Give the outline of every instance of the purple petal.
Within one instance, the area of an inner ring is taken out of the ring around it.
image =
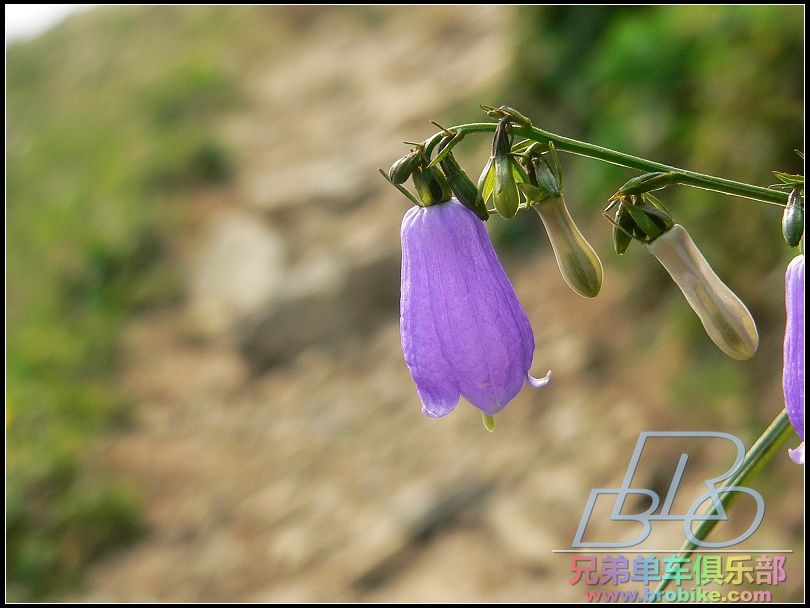
[[[496,255],[483,223],[455,199],[447,203],[425,208],[414,208],[407,213],[402,227],[403,263],[401,312],[403,348],[408,365],[420,391],[444,395],[447,402],[460,393],[479,409],[488,414],[495,414],[514,398],[526,382],[533,355],[534,341],[530,324]],[[426,409],[435,414],[436,410],[426,405]]]
[[[404,217],[401,231],[402,251],[401,298],[401,336],[403,353],[423,404],[423,413],[436,418],[449,414],[457,404],[460,394],[455,385],[451,371],[444,356],[432,313],[433,302],[431,287],[434,277],[422,247],[421,234],[424,221],[424,208],[412,207]]]
[[[799,437],[804,441],[804,369],[805,363],[804,340],[804,256],[800,255],[793,259],[789,265],[786,274],[786,324],[784,349],[783,385],[786,409],[791,423]],[[803,462],[803,446],[792,452],[801,450],[801,458]]]

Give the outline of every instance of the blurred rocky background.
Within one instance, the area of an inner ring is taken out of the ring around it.
[[[110,601],[579,600],[583,588],[570,586],[568,558],[551,552],[569,547],[590,489],[620,484],[639,430],[720,430],[738,434],[748,445],[783,406],[780,381],[784,268],[792,253],[780,242],[779,209],[690,189],[667,191],[663,197],[718,271],[749,305],[759,324],[761,349],[748,363],[733,362],[714,347],[662,268],[637,244],[622,259],[613,254],[601,210],[608,196],[634,173],[565,155],[568,205],[605,263],[604,292],[593,302],[575,296],[563,283],[537,216],[488,225],[537,334],[534,372],[555,371],[544,391],[524,391],[499,418],[496,433],[484,433],[479,413],[465,403],[441,422],[425,418],[398,347],[399,222],[408,202],[375,173],[433,130],[429,118],[446,124],[481,119],[478,103],[514,105],[553,131],[712,174],[767,185],[775,168],[799,173],[803,128],[803,7],[566,7],[140,7],[99,8],[74,16],[33,40],[7,44],[7,588],[9,598]],[[775,600],[803,597],[803,470],[779,455],[755,484],[768,503],[764,526],[744,547],[789,549],[787,582],[773,590]],[[647,487],[665,489],[681,445],[661,450],[644,474]],[[707,448],[695,456],[687,488],[696,493],[706,475],[716,475],[721,452]],[[484,138],[463,144],[458,156],[476,178],[488,148]],[[676,527],[657,530],[648,546],[679,547],[683,534]]]

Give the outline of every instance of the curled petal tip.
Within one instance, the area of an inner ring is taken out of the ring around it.
[[[460,396],[458,392],[454,387],[445,384],[435,383],[427,386],[424,382],[417,385],[417,391],[422,402],[422,413],[431,418],[441,418],[449,414],[454,410],[458,403]]]
[[[791,459],[794,463],[803,465],[805,464],[804,455],[804,442],[802,442],[797,448],[793,449],[788,449],[788,453]]]
[[[550,369],[545,376],[541,378],[535,378],[528,373],[527,378],[528,383],[534,388],[541,388],[547,385],[550,381],[552,374]]]
[[[422,407],[422,413],[430,418],[436,419],[444,417],[451,413],[454,408],[436,409],[432,410],[428,409],[424,404]]]

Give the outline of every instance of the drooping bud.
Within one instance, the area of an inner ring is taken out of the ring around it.
[[[782,229],[784,238],[787,244],[791,247],[797,247],[804,233],[803,192],[801,188],[796,187],[791,190],[788,199],[787,204],[784,210],[782,220]]]
[[[439,162],[446,178],[453,193],[463,205],[472,211],[483,221],[487,221],[489,217],[483,198],[479,194],[479,190],[458,163],[451,152],[447,152]],[[440,155],[452,139],[446,138],[440,142],[438,150]]]
[[[562,276],[572,290],[585,297],[594,297],[600,292],[603,275],[602,265],[594,250],[581,234],[571,217],[561,192],[563,177],[563,172],[553,144],[548,144],[548,153],[542,153],[540,146],[530,146],[521,157],[526,169],[528,181],[517,184],[527,201],[534,208],[542,220],[550,241]]]
[[[599,293],[603,277],[603,268],[598,256],[574,223],[567,208],[563,196],[553,197],[532,205],[542,220],[552,246],[562,276],[571,289],[580,295],[591,298]]]
[[[404,184],[411,175],[414,169],[419,163],[421,157],[421,153],[418,149],[413,151],[394,162],[391,167],[388,174],[390,182],[397,185]]]
[[[493,142],[493,156],[494,178],[493,203],[499,214],[506,219],[512,219],[517,213],[520,201],[520,196],[512,166],[514,161],[511,156],[511,136],[509,132],[510,118],[502,118],[498,125]]]
[[[744,360],[753,356],[758,346],[758,335],[755,323],[749,311],[739,298],[719,279],[685,229],[679,223],[675,225],[647,245],[648,250],[658,259],[676,283],[699,318],[712,341],[727,355],[735,359]]]

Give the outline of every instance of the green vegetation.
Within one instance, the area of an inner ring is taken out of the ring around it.
[[[177,192],[227,180],[231,173],[231,156],[210,126],[213,118],[238,101],[237,84],[221,64],[216,35],[193,56],[181,51],[191,32],[148,29],[156,10],[122,9],[92,13],[33,41],[8,48],[8,297],[7,484],[8,578],[13,599],[37,598],[74,581],[85,563],[107,549],[133,540],[142,529],[137,499],[130,488],[107,478],[103,469],[89,460],[90,441],[102,431],[110,432],[130,422],[129,406],[115,381],[122,325],[130,314],[177,297],[172,267],[161,263],[167,232],[178,220],[175,212]],[[218,24],[214,14],[194,24],[194,39],[203,40]],[[151,34],[150,45],[135,55],[114,49],[135,49],[144,30]]]

